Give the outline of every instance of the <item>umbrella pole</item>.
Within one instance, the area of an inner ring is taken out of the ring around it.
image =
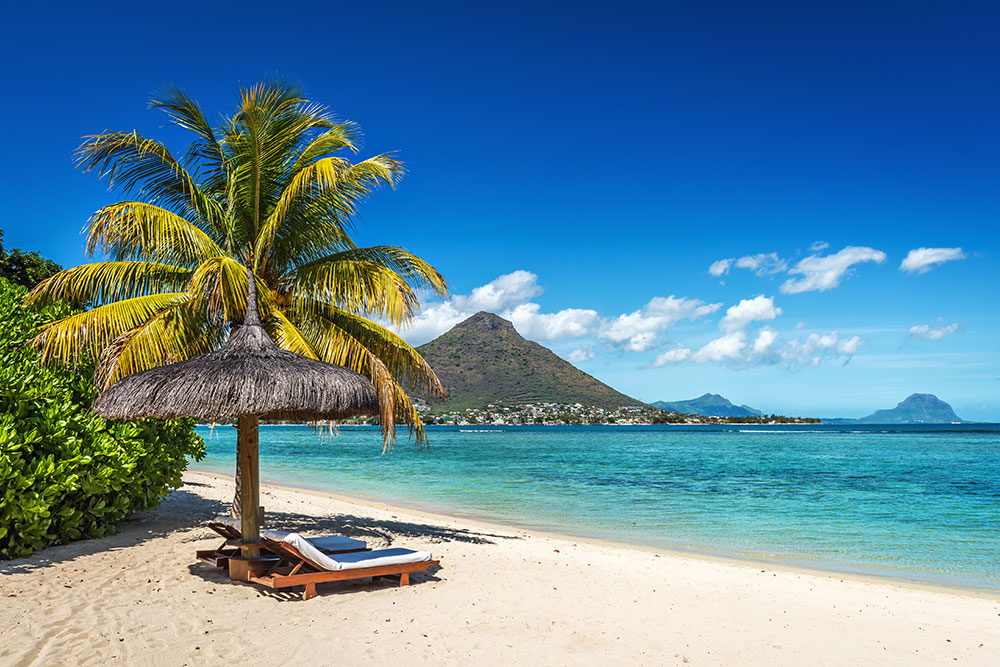
[[[238,449],[241,501],[241,535],[243,543],[252,544],[258,543],[260,538],[259,495],[259,439],[258,434],[259,418],[255,414],[238,418]],[[242,550],[244,558],[258,558],[261,552],[256,548]]]

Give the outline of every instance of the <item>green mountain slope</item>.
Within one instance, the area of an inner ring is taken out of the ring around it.
[[[708,393],[693,399],[673,402],[659,401],[651,404],[656,407],[664,410],[688,414],[693,414],[705,416],[732,417],[742,417],[761,416],[761,412],[748,406],[736,406],[727,399],[717,394]]]
[[[479,312],[436,339],[417,348],[437,374],[448,392],[448,403],[435,405],[436,409],[451,409],[484,408],[490,403],[578,403],[588,406],[611,408],[645,404],[615,390],[576,368],[546,348],[519,335],[510,322],[491,313]]]
[[[862,423],[882,424],[903,423],[950,423],[963,421],[955,413],[950,405],[931,394],[915,394],[911,395],[898,404],[895,408],[879,410],[872,414],[859,420]]]

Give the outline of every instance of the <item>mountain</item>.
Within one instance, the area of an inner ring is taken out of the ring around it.
[[[436,339],[417,348],[441,380],[448,394],[447,409],[485,408],[489,403],[504,402],[514,404],[550,402],[557,403],[578,403],[588,406],[612,408],[645,404],[615,390],[576,368],[546,348],[519,335],[510,322],[492,313],[478,312]]]
[[[738,407],[722,396],[717,394],[707,393],[694,399],[672,402],[660,401],[652,403],[654,407],[669,411],[706,416],[731,417],[740,417],[761,416],[761,412],[745,405]]]
[[[879,410],[868,416],[857,420],[861,423],[882,424],[915,423],[950,423],[963,421],[955,413],[950,405],[931,394],[920,394],[914,393],[898,404],[895,408]]]

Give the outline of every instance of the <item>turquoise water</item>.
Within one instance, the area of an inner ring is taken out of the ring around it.
[[[342,428],[334,436],[303,426],[271,426],[260,429],[260,472],[263,480],[475,516],[506,524],[647,545],[777,561],[826,570],[878,575],[942,584],[1000,590],[1000,429],[997,425],[926,427],[555,427],[430,427],[431,447],[425,450],[402,439],[389,455],[380,456],[381,438],[375,428]],[[235,428],[198,428],[208,444],[208,456],[192,467],[232,475],[235,458]]]

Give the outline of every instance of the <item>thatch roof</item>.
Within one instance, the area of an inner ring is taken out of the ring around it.
[[[252,278],[249,282],[248,306],[244,323],[220,349],[191,359],[133,374],[115,383],[94,403],[94,412],[108,418],[115,419],[195,417],[207,420],[217,420],[252,415],[265,419],[315,420],[379,414],[378,394],[369,378],[342,367],[310,359],[277,347],[260,324],[256,301],[256,287]]]

